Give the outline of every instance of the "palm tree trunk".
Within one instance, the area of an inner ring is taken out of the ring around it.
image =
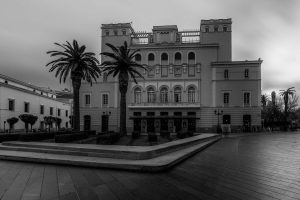
[[[124,136],[125,135],[127,134],[126,125],[126,92],[121,92],[120,107],[120,135]]]
[[[128,87],[128,74],[126,73],[120,73],[119,78],[119,89],[121,94],[120,105],[120,135],[122,136],[127,135],[126,124],[126,95]]]
[[[284,113],[285,118],[284,121],[285,119],[284,124],[285,122],[284,127],[285,131],[289,130],[288,129],[287,116],[288,118],[287,114],[288,116],[287,108],[288,110],[288,98],[286,101],[286,98],[284,104],[285,102],[285,109],[284,111],[285,115]]]
[[[80,131],[80,113],[79,96],[79,92],[81,84],[81,78],[76,76],[72,77],[73,95],[73,127],[74,131]]]

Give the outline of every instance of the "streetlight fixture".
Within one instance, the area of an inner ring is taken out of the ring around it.
[[[221,126],[220,128],[219,117],[221,115],[223,115],[223,110],[218,109],[214,111],[215,115],[219,116],[218,117],[217,120],[218,118],[217,123],[217,133],[221,133],[222,131]]]

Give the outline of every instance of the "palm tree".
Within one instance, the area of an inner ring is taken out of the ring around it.
[[[292,96],[293,97],[296,91],[295,92],[294,87],[291,87],[286,90],[280,90],[280,94],[283,98],[284,102],[284,114],[285,126],[285,130],[287,130],[287,122],[288,112],[288,108],[289,96]]]
[[[73,104],[74,125],[73,127],[75,131],[80,131],[80,121],[79,98],[79,92],[81,84],[82,79],[86,81],[92,85],[92,80],[96,81],[100,74],[99,61],[95,58],[95,54],[91,52],[86,52],[86,45],[79,46],[76,40],[73,40],[73,42],[71,45],[68,41],[64,44],[54,43],[56,45],[62,48],[64,51],[48,51],[47,54],[50,54],[50,57],[56,57],[56,59],[48,63],[46,66],[51,66],[49,72],[56,70],[55,76],[58,77],[59,75],[59,80],[65,82],[70,73],[70,76],[72,81],[73,91],[73,100],[74,106]]]
[[[101,55],[108,56],[109,60],[102,62],[101,66],[103,66],[103,72],[107,72],[107,76],[111,75],[114,77],[118,75],[119,86],[119,90],[121,94],[120,103],[120,135],[127,135],[126,126],[126,94],[127,92],[129,79],[132,78],[137,85],[136,77],[144,78],[138,70],[139,68],[146,69],[145,67],[138,63],[134,61],[135,56],[139,49],[134,51],[128,48],[126,40],[123,45],[119,47],[116,47],[111,44],[107,43],[105,44],[111,48],[112,52],[102,52]]]
[[[265,110],[267,103],[269,100],[269,98],[267,94],[262,94],[261,97],[261,101],[263,110]]]

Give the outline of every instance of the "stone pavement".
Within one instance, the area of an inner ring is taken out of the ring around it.
[[[291,133],[263,134],[244,137],[224,138],[213,145],[169,170],[162,173],[146,173],[112,170],[90,168],[27,163],[8,161],[0,161],[0,198],[4,200],[27,199],[42,199],[79,200],[107,199],[111,200],[124,199],[132,200],[179,199],[229,200],[241,199],[246,200],[267,199],[290,200],[300,199],[300,131]]]

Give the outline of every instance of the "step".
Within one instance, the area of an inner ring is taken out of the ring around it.
[[[32,142],[3,142],[0,146],[0,150],[7,150],[28,152],[45,153],[58,154],[80,156],[100,157],[105,158],[125,159],[138,160],[149,159],[157,157],[165,154],[183,149],[192,145],[208,141],[209,140],[222,137],[217,134],[202,134],[199,135],[162,144],[153,146],[132,146],[110,145],[79,144],[61,143],[54,143]]]
[[[134,160],[111,158],[105,158],[88,156],[68,155],[47,153],[31,152],[24,152],[8,150],[0,150],[0,159],[27,162],[47,163],[54,164],[71,165],[89,167],[103,168],[118,169],[133,170],[138,171],[149,171],[156,172],[166,170],[180,162],[205,148],[221,139],[220,136],[201,143],[193,145],[189,147],[153,158],[144,160]]]

